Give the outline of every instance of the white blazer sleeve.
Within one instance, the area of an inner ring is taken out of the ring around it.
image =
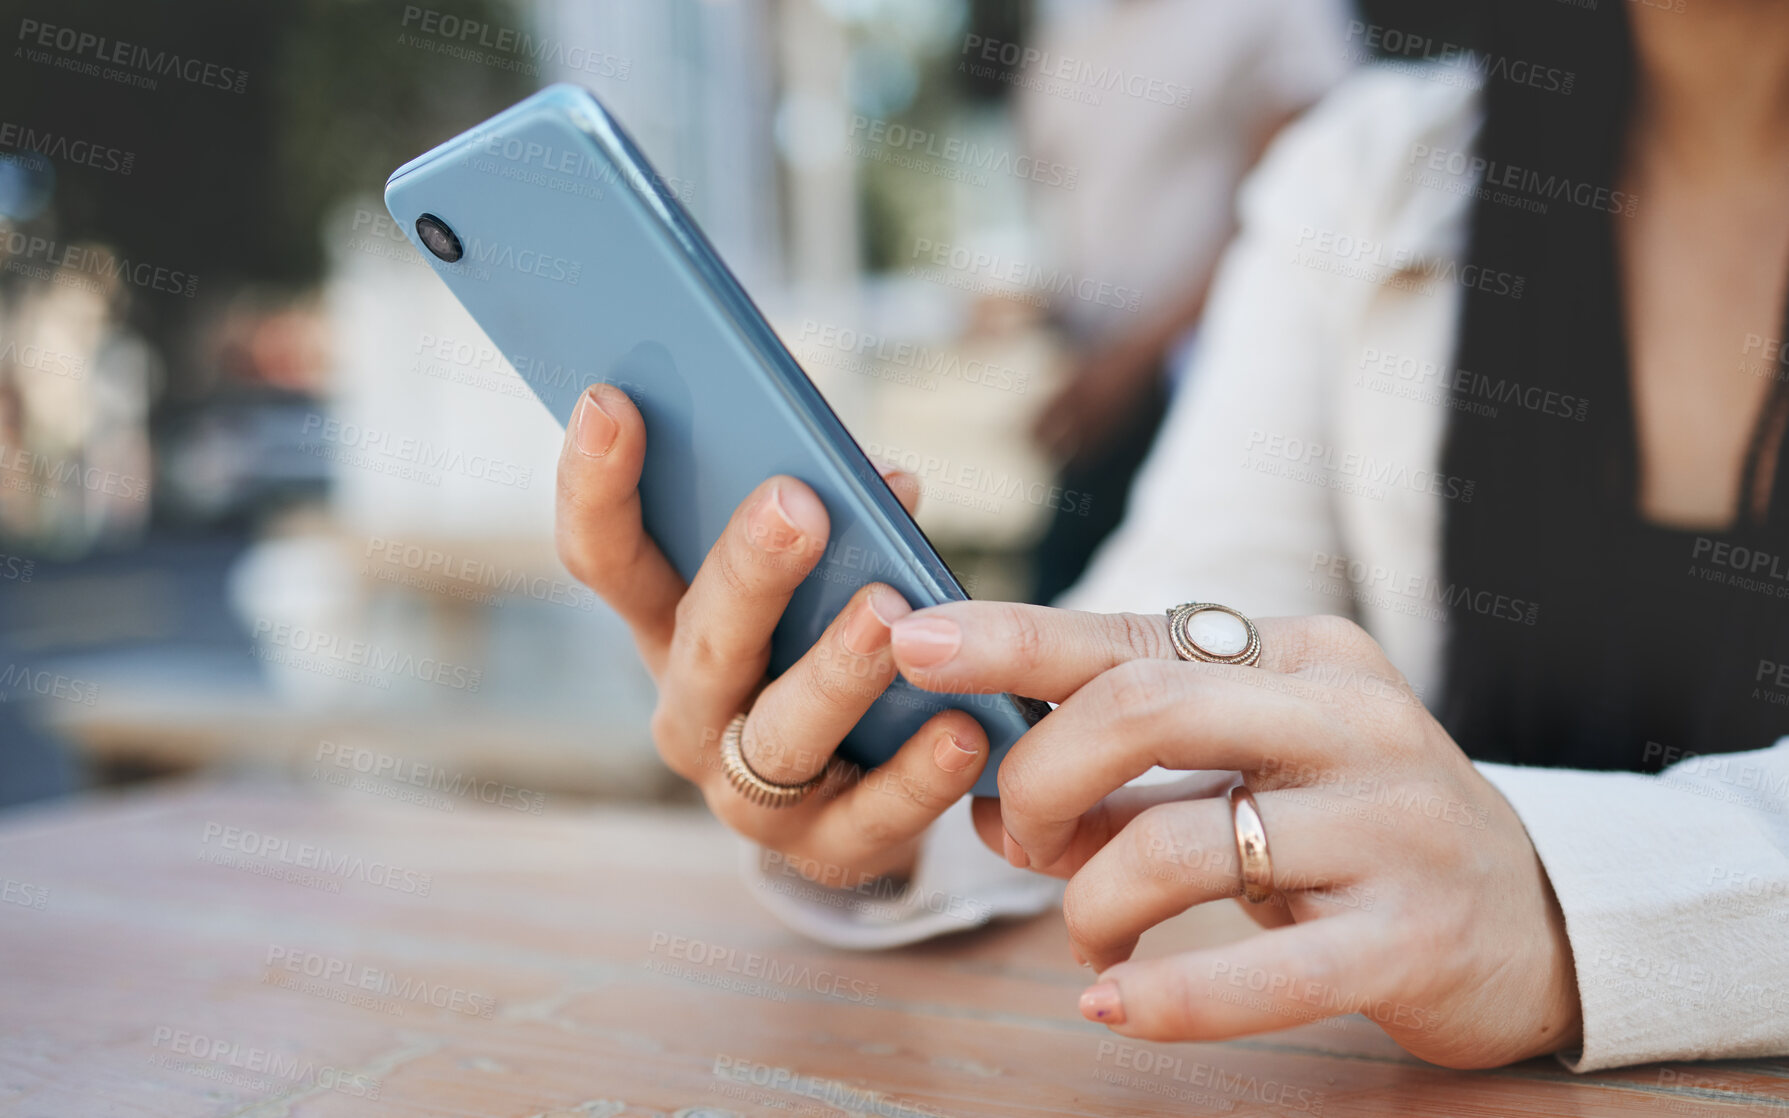
[[[1554,886],[1572,947],[1583,1016],[1583,1049],[1560,1056],[1570,1069],[1582,1072],[1651,1061],[1750,1057],[1789,1054],[1789,742],[1787,737],[1768,750],[1692,757],[1654,775],[1478,765],[1519,814]]]

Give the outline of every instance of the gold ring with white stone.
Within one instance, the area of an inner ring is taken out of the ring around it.
[[[752,769],[744,757],[741,744],[746,715],[741,712],[732,718],[721,737],[720,764],[726,779],[735,790],[753,803],[763,807],[778,808],[792,806],[803,801],[824,782],[830,768],[799,784],[778,784],[764,779]]]
[[[1214,603],[1192,601],[1167,610],[1170,637],[1176,653],[1183,660],[1230,665],[1255,666],[1259,662],[1261,650],[1260,636],[1253,622],[1239,611]]]

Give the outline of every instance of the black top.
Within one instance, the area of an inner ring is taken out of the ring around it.
[[[1747,545],[1749,533],[1676,530],[1631,517],[1619,524],[1588,569],[1572,580],[1564,600],[1539,602],[1538,624],[1527,641],[1490,644],[1474,666],[1493,681],[1470,752],[1484,759],[1561,767],[1655,772],[1694,754],[1762,749],[1789,733],[1789,557]]]

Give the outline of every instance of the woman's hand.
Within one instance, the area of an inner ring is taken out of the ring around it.
[[[829,527],[826,510],[811,489],[791,477],[772,477],[748,495],[688,586],[643,530],[637,487],[646,443],[643,420],[623,391],[599,384],[582,396],[570,423],[558,470],[557,544],[566,569],[605,599],[626,621],[659,691],[651,732],[668,766],[698,786],[714,814],[740,834],[791,857],[790,863],[826,885],[855,888],[879,876],[910,874],[924,828],[972,787],[989,753],[984,732],[970,715],[951,710],[932,717],[889,761],[862,780],[830,780],[798,806],[758,807],[731,788],[719,764],[720,735],[736,713],[749,710],[740,749],[752,770],[771,783],[796,784],[825,771],[837,744],[895,677],[888,626],[911,609],[894,589],[877,583],[860,590],[809,652],[781,678],[765,680],[772,634],[793,592],[823,554]],[[913,477],[890,473],[889,483],[910,509],[919,495]]]
[[[1581,1027],[1572,958],[1558,904],[1519,818],[1422,705],[1373,640],[1353,623],[1329,616],[1258,621],[1264,652],[1256,669],[1181,662],[1172,651],[1165,616],[1103,615],[974,601],[931,608],[901,618],[892,630],[896,663],[912,683],[939,691],[1011,691],[1062,703],[1011,750],[999,772],[1001,799],[976,802],[977,830],[1014,863],[1069,878],[1064,914],[1077,953],[1102,973],[1082,998],[1082,1013],[1128,1036],[1160,1040],[1211,1040],[1278,1029],[1337,1014],[1364,1013],[1420,1058],[1455,1067],[1494,1066],[1573,1045]],[[1224,789],[1240,771],[1259,803],[1280,896],[1250,910],[1269,930],[1238,943],[1150,961],[1128,961],[1142,932],[1194,905],[1242,893],[1234,828]],[[1124,788],[1151,767],[1204,771],[1167,786]]]

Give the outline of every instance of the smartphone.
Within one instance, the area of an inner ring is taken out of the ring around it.
[[[586,386],[605,381],[625,391],[643,414],[648,442],[639,490],[645,527],[684,578],[692,578],[742,499],[767,477],[786,473],[812,486],[830,514],[831,538],[816,568],[797,589],[772,639],[770,671],[780,675],[808,651],[858,588],[876,580],[892,585],[916,608],[967,599],[961,586],[685,211],[673,184],[659,176],[596,97],[578,86],[559,84],[547,88],[396,170],[386,184],[386,205],[400,228],[563,427]],[[996,768],[1010,746],[1050,708],[1040,701],[1000,694],[948,695],[921,691],[899,676],[842,742],[840,755],[866,769],[886,761],[935,712],[956,707],[977,717],[993,749],[974,793],[997,796]]]

